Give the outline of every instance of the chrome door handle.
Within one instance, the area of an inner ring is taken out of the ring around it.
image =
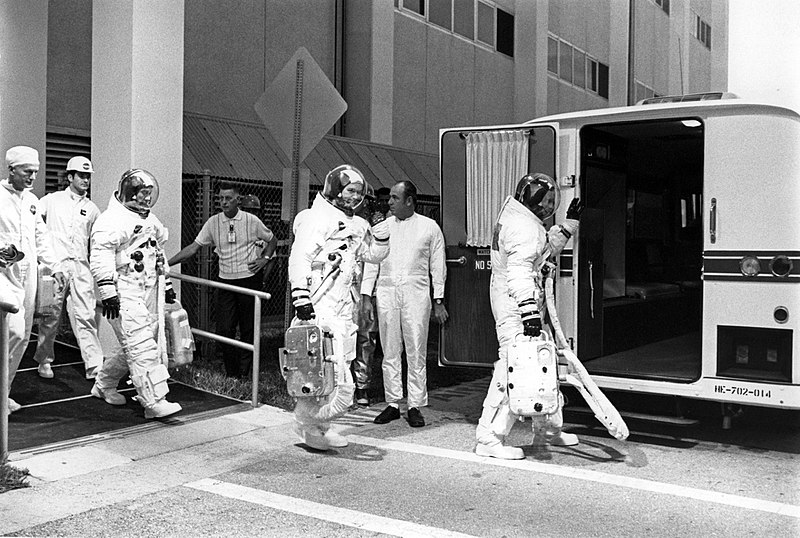
[[[467,258],[463,255],[458,258],[454,259],[446,259],[446,264],[464,266],[467,262]]]
[[[716,243],[717,235],[717,203],[716,198],[712,198],[711,201],[710,214],[709,225],[710,241],[712,244]]]

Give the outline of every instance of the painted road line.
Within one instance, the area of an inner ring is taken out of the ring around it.
[[[503,460],[478,456],[473,453],[435,447],[353,435],[347,435],[348,440],[355,443],[384,449],[491,465],[564,477],[662,494],[694,499],[706,502],[766,512],[800,519],[800,506],[746,497],[672,484],[610,474],[589,470],[536,462],[529,460]]]
[[[417,524],[411,522],[384,517],[368,513],[324,504],[212,479],[202,479],[183,485],[194,489],[283,511],[373,532],[395,536],[412,537],[453,537],[474,538],[469,535],[455,532],[445,529]]]

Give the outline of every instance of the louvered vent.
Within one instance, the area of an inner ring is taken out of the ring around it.
[[[45,171],[46,193],[54,192],[65,187],[64,180],[64,170],[69,159],[74,156],[83,156],[91,159],[91,138],[88,131],[58,127],[48,126],[46,134],[46,154]]]

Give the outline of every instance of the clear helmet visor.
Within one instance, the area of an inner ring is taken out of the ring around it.
[[[150,173],[142,169],[132,169],[125,172],[122,176],[119,183],[117,194],[118,200],[127,208],[145,217],[149,214],[150,209],[156,204],[159,196],[159,186],[155,177]]]
[[[560,192],[554,179],[547,175],[542,173],[526,174],[518,183],[515,193],[515,198],[529,209],[542,221],[555,214],[560,202]]]
[[[340,165],[329,172],[326,176],[322,194],[329,202],[349,215],[351,215],[360,208],[364,201],[368,185],[364,176],[358,169],[350,165]]]

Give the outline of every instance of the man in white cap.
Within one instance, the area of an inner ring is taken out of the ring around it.
[[[46,195],[39,202],[40,211],[46,223],[57,257],[63,260],[63,270],[67,283],[56,300],[56,306],[43,315],[38,324],[38,344],[34,359],[39,363],[38,372],[42,378],[53,378],[54,342],[60,319],[65,296],[70,323],[84,362],[86,379],[93,379],[104,359],[97,331],[99,320],[94,289],[94,282],[89,265],[89,239],[92,226],[100,214],[98,207],[87,196],[93,170],[91,162],[86,157],[76,156],[67,161],[66,178],[69,183],[66,189]]]
[[[38,172],[40,163],[37,150],[26,146],[14,146],[6,152],[6,163],[8,170],[8,178],[0,181],[0,246],[14,246],[23,257],[15,256],[12,264],[0,263],[0,284],[8,290],[20,307],[18,313],[8,315],[9,333],[9,388],[12,383],[30,337],[34,311],[38,276],[37,262],[42,263],[52,274],[60,289],[65,285],[60,262],[56,257],[45,224],[38,210],[38,199],[30,190]],[[9,412],[17,411],[21,406],[9,398],[8,402]]]

